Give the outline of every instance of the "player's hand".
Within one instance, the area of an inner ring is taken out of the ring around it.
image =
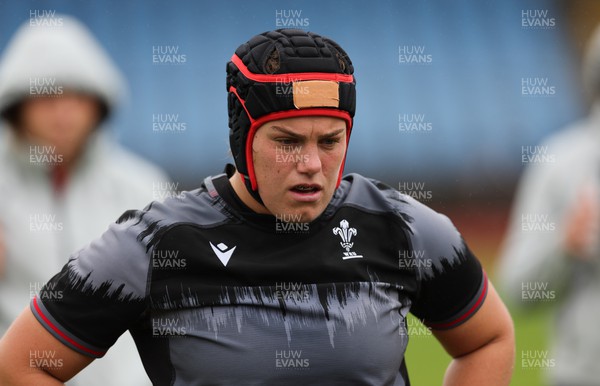
[[[589,260],[594,256],[598,254],[600,238],[600,208],[598,188],[591,185],[587,185],[580,191],[576,201],[568,213],[566,218],[565,239],[565,248],[568,254],[576,259],[585,260]]]

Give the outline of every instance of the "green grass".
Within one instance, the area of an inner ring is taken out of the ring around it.
[[[516,341],[516,358],[513,379],[511,385],[518,386],[544,386],[542,369],[532,369],[524,368],[521,364],[521,351],[526,350],[547,350],[548,329],[551,315],[548,309],[540,308],[527,313],[511,311],[515,325]],[[435,338],[427,333],[426,329],[414,327],[416,334],[411,336],[406,356],[412,386],[436,386],[441,385],[445,369],[450,361],[449,357]],[[408,323],[418,323],[415,318]]]

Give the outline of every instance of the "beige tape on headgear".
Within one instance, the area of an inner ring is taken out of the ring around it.
[[[317,107],[329,107],[338,108],[340,100],[339,97],[339,83],[334,81],[320,80],[308,80],[306,81],[297,81],[293,82],[293,90],[292,88],[294,106],[298,109]]]

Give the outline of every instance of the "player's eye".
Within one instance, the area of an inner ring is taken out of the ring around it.
[[[328,148],[332,148],[339,143],[340,143],[340,138],[338,137],[333,137],[329,138],[326,138],[322,140],[321,139],[321,144],[326,147]]]
[[[275,141],[279,143],[281,145],[286,146],[293,145],[298,143],[298,140],[293,138],[286,137],[284,138],[276,138]]]

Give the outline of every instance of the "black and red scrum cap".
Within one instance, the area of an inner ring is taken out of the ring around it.
[[[303,116],[329,116],[343,119],[346,123],[348,140],[352,128],[356,102],[355,82],[352,63],[344,50],[332,40],[314,33],[295,29],[280,29],[259,34],[240,46],[227,64],[227,84],[230,146],[237,169],[243,176],[249,191],[261,202],[257,194],[257,188],[252,159],[252,141],[256,130],[265,123],[272,120]],[[342,177],[343,163],[338,178],[338,185]]]

